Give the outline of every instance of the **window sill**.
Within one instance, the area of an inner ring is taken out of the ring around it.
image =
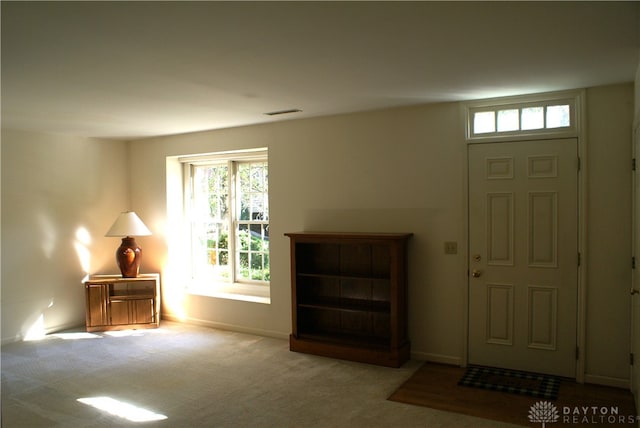
[[[270,285],[258,285],[239,283],[230,284],[226,283],[211,283],[203,284],[193,281],[187,288],[187,293],[189,294],[217,298],[242,301],[265,304],[271,304],[270,293]]]

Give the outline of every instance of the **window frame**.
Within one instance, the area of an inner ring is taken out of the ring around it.
[[[189,264],[188,280],[186,289],[191,294],[201,295],[262,303],[270,303],[270,280],[255,280],[238,278],[237,271],[239,260],[239,255],[236,250],[236,236],[240,218],[236,204],[237,190],[235,186],[239,186],[239,177],[236,177],[237,166],[241,163],[264,162],[268,164],[268,148],[263,148],[184,156],[177,157],[178,162],[182,165],[183,185],[183,218],[185,230],[188,234],[187,245]],[[230,266],[230,277],[228,281],[204,276],[196,276],[195,268],[194,247],[192,240],[192,200],[194,189],[192,174],[195,167],[226,163],[231,169],[228,175],[229,196],[228,200],[229,208],[231,212],[228,219],[229,225],[228,247]],[[269,262],[271,262],[270,251],[269,247]]]
[[[238,169],[244,164],[250,164],[266,163],[268,168],[268,158],[262,160],[236,160],[228,161],[233,170],[229,178],[233,184],[230,188],[231,195],[230,200],[233,204],[234,215],[230,216],[229,221],[234,234],[233,247],[230,243],[234,256],[235,264],[233,268],[233,282],[264,285],[270,282],[270,280],[261,280],[249,278],[238,280],[241,254],[243,252],[241,248],[236,248],[236,245],[239,241],[239,236],[242,225],[246,225],[247,230],[251,233],[251,225],[260,225],[261,231],[261,236],[264,236],[264,225],[269,225],[269,217],[268,210],[269,206],[268,199],[268,178],[267,181],[267,190],[266,194],[267,198],[266,204],[267,210],[267,219],[242,219],[242,203],[238,195],[243,192],[238,191],[241,187],[241,177]],[[249,271],[251,271],[251,264],[252,254],[259,253],[263,258],[265,253],[262,251],[252,251],[249,243],[249,248],[246,252],[249,263]],[[270,246],[267,255],[270,263]]]
[[[481,142],[510,141],[525,140],[535,138],[565,138],[578,136],[580,128],[580,102],[578,98],[579,94],[575,91],[564,91],[566,92],[548,93],[511,97],[497,98],[473,101],[463,103],[465,128],[465,140],[470,143]],[[523,108],[544,107],[544,127],[537,129],[521,129],[523,124],[519,123],[519,129],[510,131],[497,131],[497,111],[515,109],[519,111],[519,121],[521,121],[521,113]],[[548,107],[568,104],[570,125],[565,127],[556,127],[550,128],[546,127],[546,113]],[[474,114],[480,112],[491,112],[495,112],[496,130],[492,132],[474,133]]]

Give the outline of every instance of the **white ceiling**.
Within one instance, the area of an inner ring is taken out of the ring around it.
[[[638,3],[630,2],[194,2],[2,2],[2,127],[98,137],[129,139],[432,102],[455,101],[575,88],[633,81],[638,61]],[[263,113],[293,108],[303,112],[271,117]]]

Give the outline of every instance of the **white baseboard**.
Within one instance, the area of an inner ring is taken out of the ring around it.
[[[22,338],[22,336],[21,335],[17,335],[12,337],[7,338],[3,337],[1,340],[1,345],[4,345],[20,341]]]
[[[275,331],[252,328],[230,324],[211,321],[188,317],[184,318],[177,317],[169,314],[162,314],[161,319],[170,321],[179,322],[224,330],[250,334],[288,340],[290,334]],[[458,366],[463,366],[462,362],[462,358],[444,355],[420,352],[411,352],[411,359],[443,364]]]
[[[290,334],[275,331],[252,328],[230,324],[211,321],[188,317],[186,318],[181,318],[168,314],[162,314],[161,319],[177,322],[182,322],[190,324],[202,326],[224,330],[250,334],[288,340]],[[462,358],[436,354],[420,352],[411,352],[411,359],[458,366],[462,366]]]
[[[411,359],[418,360],[423,360],[429,362],[451,365],[462,367],[463,365],[462,358],[452,356],[436,354],[422,352],[416,351],[411,351]]]
[[[76,322],[71,322],[63,324],[46,328],[43,334],[47,335],[70,329],[80,328],[84,328],[84,324]],[[2,345],[21,341],[25,340],[25,335],[20,333],[12,337],[7,338],[3,337],[0,341]]]
[[[230,324],[211,321],[188,317],[186,318],[182,318],[167,314],[162,314],[161,320],[180,322],[212,328],[243,333],[288,340],[290,334],[268,330],[247,327]]]
[[[585,383],[595,384],[599,385],[619,388],[626,389],[630,390],[630,383],[629,379],[616,378],[589,374],[585,374],[584,379]]]

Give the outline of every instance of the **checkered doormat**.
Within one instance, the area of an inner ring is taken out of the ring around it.
[[[531,396],[553,400],[557,399],[560,382],[559,378],[553,376],[512,370],[478,366],[469,366],[466,370],[464,376],[458,383],[459,385]]]

